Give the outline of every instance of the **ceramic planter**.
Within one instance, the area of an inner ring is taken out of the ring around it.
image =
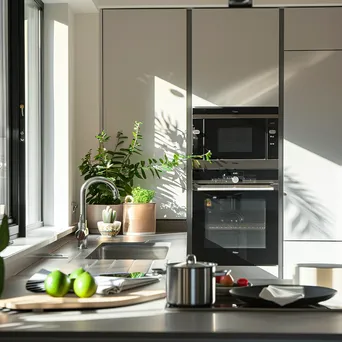
[[[123,235],[140,235],[155,234],[156,230],[156,203],[123,203]]]
[[[106,223],[102,221],[98,221],[97,224],[98,229],[102,236],[109,237],[115,237],[120,232],[121,226],[121,221],[115,221],[112,223]]]
[[[108,205],[89,205],[88,203],[87,208],[87,223],[90,233],[95,234],[99,234],[99,231],[97,226],[97,222],[102,221],[102,212]],[[123,206],[124,205],[121,204],[117,205],[109,205],[109,206],[115,210],[117,214],[116,216],[116,220],[122,222],[123,216]]]

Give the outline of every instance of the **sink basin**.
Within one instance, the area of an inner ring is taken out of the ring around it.
[[[169,249],[169,247],[164,244],[148,242],[141,243],[139,242],[120,242],[116,243],[103,243],[96,248],[93,252],[86,257],[86,259],[110,259],[117,260],[115,259],[149,260],[156,260],[165,259]]]

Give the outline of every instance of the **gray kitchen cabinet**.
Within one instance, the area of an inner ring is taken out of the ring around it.
[[[284,186],[285,193],[284,204],[284,240],[342,240],[342,148],[342,58],[342,51],[302,51],[300,52],[285,52],[285,78],[284,111]]]
[[[142,129],[143,141],[143,159],[161,156],[165,150],[168,156],[172,156],[174,152],[185,153],[186,106],[186,9],[121,9],[119,10],[104,10],[102,24],[102,59],[102,104],[104,119],[104,127],[107,133],[112,136],[112,147],[118,130],[122,130],[131,139],[134,121],[143,121]],[[153,179],[150,174],[147,181],[136,180],[136,184],[156,190],[157,218],[162,219],[184,219],[186,215],[186,184],[185,173],[183,169],[179,169],[176,174],[172,172],[164,174],[161,180]]]
[[[285,50],[326,50],[342,49],[342,8],[290,8],[285,10],[284,20],[285,24],[284,34],[285,42],[284,41]]]
[[[278,105],[278,73],[279,51],[279,15],[277,9],[197,9],[193,11],[192,24],[192,50],[193,66],[192,70],[193,106],[208,105]]]

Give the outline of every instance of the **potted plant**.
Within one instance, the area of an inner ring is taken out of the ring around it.
[[[120,199],[114,199],[111,190],[104,184],[99,183],[90,186],[87,196],[87,215],[88,227],[91,231],[97,228],[97,223],[101,218],[102,212],[108,205],[117,212],[117,220],[122,221],[123,210],[122,205],[127,195],[132,195],[132,190],[135,179],[146,179],[149,172],[154,177],[159,177],[162,172],[170,171],[182,164],[188,159],[192,159],[194,166],[198,165],[198,160],[203,158],[210,161],[211,153],[209,150],[206,154],[188,156],[175,153],[171,160],[165,155],[160,159],[150,158],[133,162],[133,159],[142,155],[142,147],[141,122],[135,122],[132,134],[132,139],[128,147],[123,147],[128,138],[120,130],[116,136],[116,142],[113,149],[106,148],[105,145],[108,145],[111,137],[103,130],[96,138],[100,144],[96,156],[92,157],[92,149],[87,153],[79,166],[80,171],[85,180],[95,176],[102,176],[111,179],[116,185],[120,193]]]
[[[102,212],[102,221],[98,221],[97,224],[99,231],[100,232],[102,236],[111,237],[115,237],[120,231],[121,225],[121,221],[115,221],[116,217],[116,211],[111,208],[108,205]]]
[[[154,234],[156,231],[156,203],[152,202],[156,191],[140,188],[142,187],[136,187],[132,189],[132,195],[126,196],[125,202],[123,205],[123,234],[128,235],[135,235]]]
[[[122,147],[128,138],[120,130],[116,136],[116,142],[113,149],[108,149],[104,146],[109,143],[111,137],[103,131],[95,137],[98,141],[99,145],[96,155],[92,156],[92,149],[87,153],[79,166],[80,171],[85,180],[95,176],[102,176],[110,179],[115,182],[120,194],[120,199],[114,199],[112,192],[105,184],[95,184],[90,186],[87,196],[87,219],[88,227],[92,233],[97,227],[97,223],[100,219],[102,215],[102,211],[109,205],[117,214],[117,220],[122,222],[122,206],[125,196],[131,194],[134,176],[142,174],[146,176],[146,172],[142,169],[145,163],[131,163],[132,156],[141,154],[141,145],[140,141],[142,137],[140,133],[140,122],[136,122],[132,133],[133,137],[131,142],[127,148]]]

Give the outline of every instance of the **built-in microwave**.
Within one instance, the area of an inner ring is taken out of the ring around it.
[[[270,160],[278,159],[278,107],[197,107],[193,109],[193,153],[200,155],[210,150],[212,153],[212,159],[235,159]]]

